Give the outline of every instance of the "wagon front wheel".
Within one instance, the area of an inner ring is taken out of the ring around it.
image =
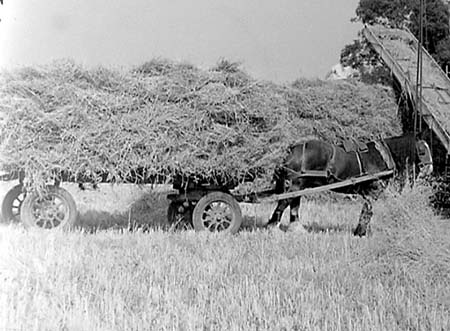
[[[242,215],[240,207],[235,198],[229,194],[221,192],[212,192],[201,198],[196,205],[193,212],[193,224],[196,231],[224,232],[235,234],[239,229],[242,222]]]
[[[28,194],[23,202],[20,215],[23,223],[26,227],[33,228],[31,227],[38,228],[49,229],[58,228],[66,230],[71,228],[75,223],[77,216],[77,211],[75,202],[70,193],[61,187],[49,186],[45,190],[41,195],[37,192],[32,192]]]

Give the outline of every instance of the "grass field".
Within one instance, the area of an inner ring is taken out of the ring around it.
[[[325,201],[304,201],[300,211],[303,224],[308,231],[288,232],[250,228],[233,236],[190,232],[172,233],[159,230],[128,232],[113,228],[93,232],[88,225],[70,233],[35,231],[27,231],[18,225],[0,226],[0,330],[450,330],[450,223],[433,216],[421,191],[413,190],[400,195],[391,194],[375,205],[374,234],[368,238],[356,238],[351,235],[351,229],[356,225],[360,204],[352,201],[329,202]],[[246,206],[244,212],[248,224],[257,223],[269,213],[272,206]],[[98,215],[111,215],[114,202],[110,193],[102,196],[110,205],[97,201]],[[78,204],[85,199],[83,216],[90,215],[88,196],[77,195]],[[160,217],[149,212],[146,217]]]

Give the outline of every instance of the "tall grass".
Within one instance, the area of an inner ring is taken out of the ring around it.
[[[421,204],[427,196],[421,190],[411,190],[379,202],[376,209],[375,232],[371,238],[354,238],[350,232],[358,209],[344,204],[305,202],[301,210],[305,224],[311,228],[336,224],[335,231],[300,233],[285,233],[265,230],[243,231],[234,236],[193,232],[173,233],[159,231],[126,233],[110,230],[90,234],[80,231],[70,233],[31,231],[12,226],[0,228],[0,329],[38,330],[450,330],[449,308],[443,297],[447,277],[438,268],[446,266],[447,252],[418,243],[424,253],[417,262],[403,252],[414,251],[415,240],[401,242],[402,238],[427,222],[441,222]],[[439,232],[430,232],[430,243],[437,244],[436,238],[447,233],[448,224],[435,224]],[[407,228],[401,222],[412,225]]]
[[[450,220],[437,217],[429,203],[432,193],[431,188],[423,183],[419,183],[413,187],[407,185],[401,194],[393,190],[388,190],[387,196],[377,207],[378,211],[375,226],[374,236],[361,255],[365,271],[372,277],[377,278],[381,277],[388,281],[393,281],[393,277],[400,279],[415,291],[418,296],[426,297],[433,296],[436,304],[443,307],[450,313]]]

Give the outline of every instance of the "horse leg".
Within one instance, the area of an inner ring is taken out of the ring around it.
[[[364,202],[360,215],[359,219],[359,223],[354,231],[354,235],[357,235],[361,237],[366,235],[370,221],[373,215],[373,210],[371,201],[365,196],[363,196]]]
[[[366,235],[370,228],[370,222],[372,218],[373,214],[373,204],[381,195],[385,188],[386,184],[385,182],[379,180],[371,184],[369,188],[360,193],[364,200],[364,203],[361,211],[358,225],[354,231],[354,235],[362,236]]]
[[[355,236],[359,236],[361,237],[366,235],[367,233],[368,226],[373,215],[372,206],[370,201],[364,196],[363,195],[364,202],[361,210],[357,227],[354,229],[353,233]]]
[[[299,220],[299,216],[298,214],[301,201],[301,198],[299,197],[292,199],[290,205],[290,223],[298,222]]]
[[[267,226],[272,226],[270,225],[278,224],[280,221],[283,213],[285,209],[286,209],[290,202],[288,199],[278,201],[277,206],[267,224]]]
[[[281,230],[285,231],[289,230],[293,231],[297,231],[301,229],[303,229],[303,227],[300,223],[299,218],[299,209],[301,202],[301,197],[297,197],[290,200],[290,221],[289,225],[285,225],[281,224],[280,227]]]

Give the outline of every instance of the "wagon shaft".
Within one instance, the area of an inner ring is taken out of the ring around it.
[[[357,177],[342,181],[330,184],[296,191],[280,194],[279,194],[264,198],[258,200],[262,203],[268,202],[272,202],[287,199],[298,197],[309,194],[317,193],[325,191],[330,190],[352,186],[360,183],[372,181],[378,179],[385,177],[392,176],[394,172],[393,170],[389,170],[374,174]]]

